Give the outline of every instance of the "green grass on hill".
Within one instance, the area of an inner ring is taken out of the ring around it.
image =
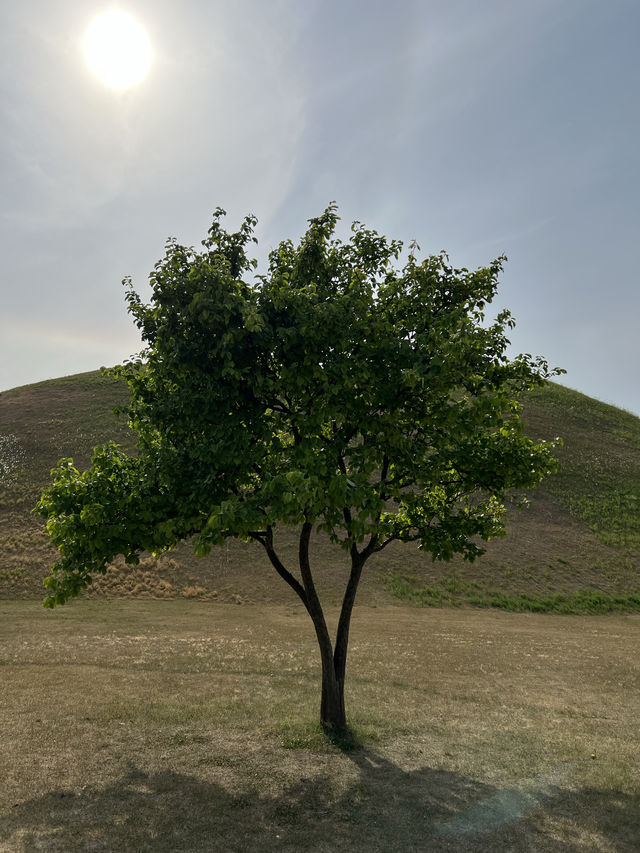
[[[574,591],[542,594],[528,593],[510,594],[494,588],[486,588],[474,581],[462,581],[456,577],[442,578],[436,586],[420,586],[415,576],[410,574],[395,574],[389,579],[388,588],[393,596],[408,603],[434,607],[469,605],[476,607],[490,607],[515,612],[552,612],[566,614],[628,612],[640,610],[640,593],[608,593],[595,589],[582,588]]]
[[[640,419],[630,413],[590,398],[559,385],[548,383],[546,387],[531,394],[527,402],[527,420],[531,427],[549,435],[565,435],[565,446],[559,453],[562,464],[559,474],[547,480],[541,489],[551,496],[573,516],[585,522],[601,542],[618,547],[640,549]]]
[[[526,398],[524,411],[528,434],[536,438],[562,437],[565,445],[559,449],[560,471],[546,480],[523,512],[510,506],[506,539],[489,542],[486,555],[471,565],[455,558],[450,564],[435,563],[411,545],[394,545],[369,562],[359,596],[361,603],[380,604],[391,601],[435,605],[467,604],[518,610],[543,609],[566,612],[636,609],[640,583],[640,418],[556,384],[549,383]],[[127,401],[127,388],[120,382],[93,372],[14,389],[0,394],[0,597],[43,597],[42,579],[55,558],[41,521],[29,512],[49,480],[49,472],[61,457],[72,456],[80,468],[88,465],[94,445],[113,439],[133,449],[135,440],[122,417],[115,417],[111,410]],[[187,544],[158,559],[147,556],[137,568],[117,564],[86,594],[104,597],[193,598],[243,602],[290,602],[293,594],[266,562],[260,546],[231,542],[199,560]],[[313,562],[323,596],[330,604],[340,597],[348,570],[344,553],[319,535],[314,541]],[[278,541],[286,560],[294,561],[296,552],[295,531],[280,530]]]

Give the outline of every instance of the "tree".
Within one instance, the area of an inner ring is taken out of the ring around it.
[[[322,661],[321,719],[326,728],[345,729],[344,686],[350,621],[360,579],[367,560],[394,541],[412,542],[439,561],[460,553],[470,561],[483,552],[478,541],[504,535],[504,502],[508,490],[535,486],[554,466],[551,443],[535,443],[523,435],[518,396],[554,373],[543,359],[524,355],[508,359],[506,330],[515,324],[505,309],[490,323],[483,312],[496,293],[503,257],[479,270],[453,269],[445,253],[420,260],[412,243],[400,268],[403,245],[355,223],[346,242],[336,238],[336,205],[330,205],[310,226],[297,247],[287,239],[270,254],[267,273],[246,281],[257,265],[246,253],[257,220],[249,215],[235,234],[223,230],[219,208],[200,252],[171,240],[150,278],[152,297],[145,305],[126,278],[128,308],[147,348],[114,371],[128,382],[132,398],[125,410],[138,438],[137,455],[128,455],[114,443],[95,449],[90,469],[79,474],[70,458],[61,460],[37,507],[61,556],[46,580],[46,607],[63,603],[89,585],[118,554],[134,565],[142,551],[160,552],[191,536],[199,556],[231,537],[259,542],[276,572],[297,594],[313,621]],[[308,549],[314,526],[344,550],[348,575],[334,643],[315,587]],[[298,567],[285,566],[274,546],[275,525],[299,526]]]

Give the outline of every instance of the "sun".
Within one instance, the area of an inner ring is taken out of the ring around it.
[[[84,43],[84,53],[90,67],[104,84],[116,89],[126,89],[139,83],[146,75],[150,64],[151,52],[149,40],[142,26],[130,15],[122,11],[110,10],[98,15],[91,23],[85,34]]]

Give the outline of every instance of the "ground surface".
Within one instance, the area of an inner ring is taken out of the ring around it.
[[[356,608],[348,673],[347,708],[363,746],[347,753],[325,742],[315,726],[320,675],[309,617],[298,606],[268,605],[243,606],[197,601],[77,601],[50,613],[34,602],[4,601],[0,603],[0,851],[8,851],[304,851],[509,851],[633,853],[640,849],[639,616],[561,616],[389,607]]]

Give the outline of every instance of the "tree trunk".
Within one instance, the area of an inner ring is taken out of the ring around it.
[[[358,553],[355,546],[352,550],[352,568],[342,604],[333,654],[330,659],[321,650],[322,660],[322,684],[321,719],[323,727],[342,732],[346,729],[346,718],[344,698],[344,691],[350,622],[361,573],[366,557]]]
[[[302,527],[299,544],[299,562],[305,593],[304,603],[313,623],[316,632],[322,663],[321,720],[323,727],[340,732],[346,729],[346,719],[344,703],[344,678],[338,679],[333,649],[324,614],[314,583],[309,562],[309,543],[312,527],[311,523],[305,522]]]
[[[320,713],[321,721],[323,727],[334,732],[343,732],[346,728],[346,718],[344,698],[344,681],[336,676],[333,657],[325,662],[323,654],[322,669],[321,707]]]
[[[351,550],[352,566],[340,613],[334,651],[323,611],[315,586],[309,562],[309,543],[312,527],[311,522],[305,522],[302,526],[299,543],[299,563],[303,584],[299,583],[282,564],[274,550],[271,527],[265,533],[252,535],[265,547],[270,560],[280,575],[298,595],[312,620],[316,634],[322,663],[322,680],[320,718],[323,728],[336,733],[344,732],[347,728],[344,695],[344,690],[350,622],[358,586],[365,561],[373,550],[378,538],[373,536],[367,548],[359,552],[354,544]]]

